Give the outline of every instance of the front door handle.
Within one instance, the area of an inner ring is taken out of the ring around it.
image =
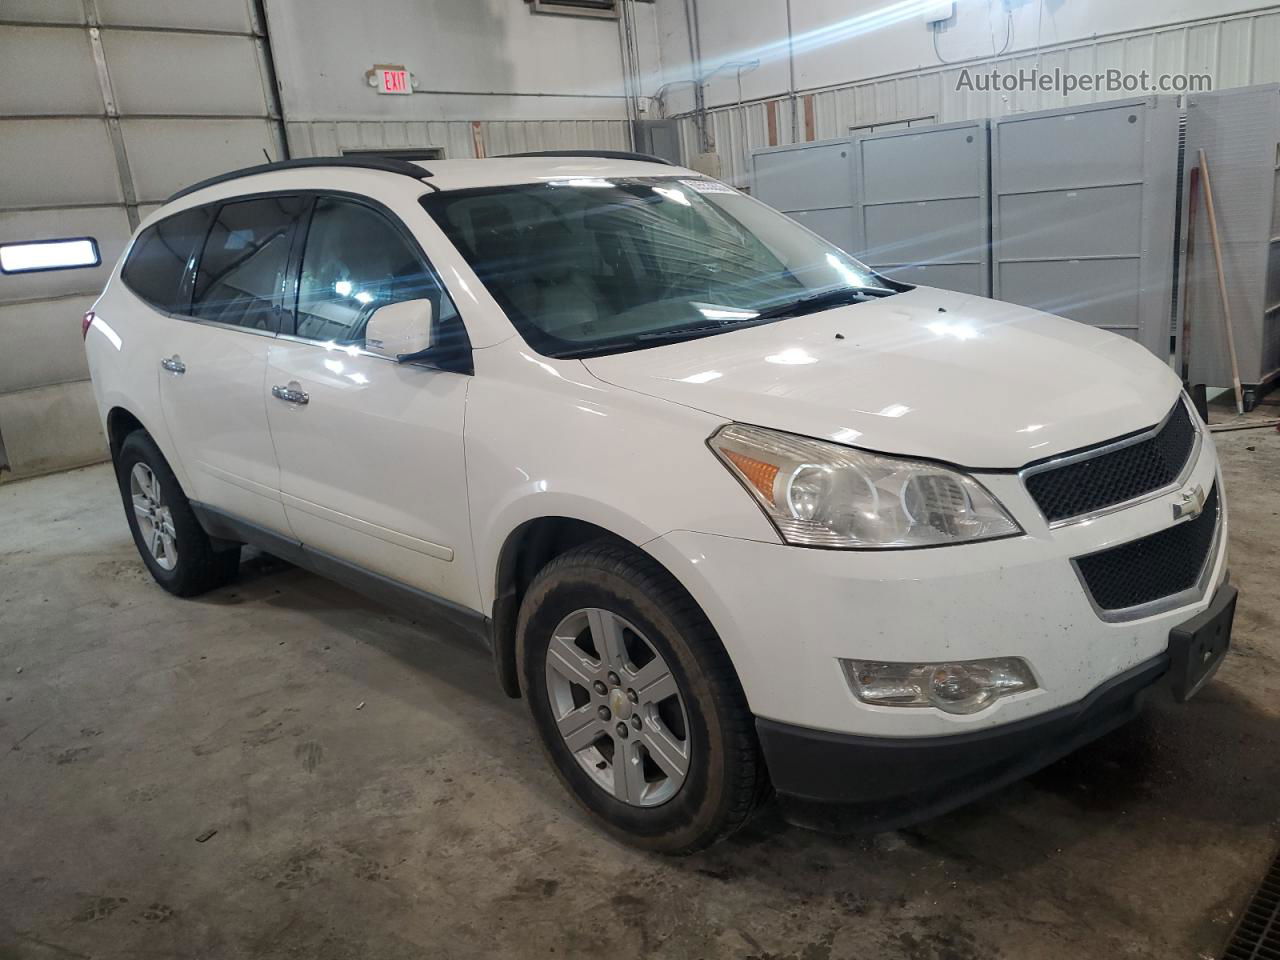
[[[185,364],[176,353],[171,357],[161,359],[161,365],[163,369],[177,375],[185,374],[187,368]]]
[[[298,405],[306,405],[309,401],[309,395],[301,389],[297,382],[292,382],[287,385],[274,385],[271,390],[273,396],[286,402]]]

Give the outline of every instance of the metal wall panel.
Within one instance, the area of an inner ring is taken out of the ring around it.
[[[5,0],[0,12],[5,20],[26,22],[79,24],[85,22],[83,0]]]
[[[251,31],[250,3],[245,0],[201,0],[197,2],[175,3],[152,0],[95,0],[101,22],[105,25],[119,25],[161,27],[183,30],[212,30],[245,33]]]
[[[102,43],[111,69],[111,78],[118,108],[122,114],[202,115],[266,117],[268,112],[263,78],[259,74],[257,52],[252,37],[144,31],[104,30]]]
[[[180,188],[221,172],[262,162],[270,155],[274,159],[279,157],[275,125],[270,120],[148,119],[121,120],[121,127],[130,159],[130,165],[139,202],[161,201]]]
[[[794,218],[844,250],[852,252],[856,245],[853,223],[853,206],[854,202],[852,153],[850,141],[844,139],[759,150],[752,155],[752,192],[755,197]]]
[[[0,305],[0,342],[21,343],[23,349],[0,352],[0,379],[11,392],[86,379],[89,373],[81,333],[81,318],[96,298],[97,292],[92,293],[16,305]]]
[[[1280,160],[1280,84],[1268,84],[1252,88],[1189,96],[1187,111],[1187,165],[1197,163],[1199,149],[1206,150],[1221,238],[1241,381],[1250,389],[1280,376],[1280,190],[1277,165]],[[1203,190],[1194,223],[1187,228],[1194,231],[1194,254],[1186,272],[1186,293],[1190,326],[1189,375],[1192,382],[1220,388],[1231,384],[1231,368]]]
[[[85,31],[54,27],[23,27],[10,25],[0,28],[0,116],[64,114],[99,114],[103,107],[90,44]],[[58,64],[56,74],[51,71],[51,64]]]
[[[877,270],[908,282],[945,286],[949,289],[986,296],[990,294],[989,126],[985,120],[864,134],[854,138],[854,252]]]
[[[106,124],[103,119],[20,119],[0,118],[0,208],[107,203],[123,203],[123,193]]]
[[[1214,77],[1215,88],[1280,81],[1280,11],[1274,8],[1043,47],[1038,53],[1020,53],[975,59],[962,66],[934,66],[802,93],[797,99],[813,96],[816,121],[815,140],[849,136],[852,127],[896,122],[918,117],[932,117],[942,124],[1061,107],[1065,102],[1058,93],[1030,91],[984,93],[957,87],[962,68],[974,73],[1055,68],[1089,71],[1114,66],[1129,74],[1146,71],[1153,76],[1204,72]],[[763,120],[766,100],[717,107],[707,113],[727,180],[743,187],[752,153],[765,147],[791,144],[789,99],[776,99],[778,119],[774,138]],[[687,114],[681,114],[686,162],[696,150],[694,126]],[[1076,91],[1065,104],[1085,105],[1103,100],[1107,95]]]
[[[1179,107],[1174,97],[1103,103],[1001,118],[993,121],[991,137],[993,296],[1101,327],[1138,341],[1162,359],[1168,360],[1173,319]]]
[[[394,149],[441,149],[447,158],[468,158],[476,156],[477,137],[486,157],[517,152],[585,147],[601,149],[628,150],[631,143],[628,122],[623,120],[457,121],[337,121],[289,121],[286,126],[291,153],[295,156],[319,156],[340,154],[346,151]]]

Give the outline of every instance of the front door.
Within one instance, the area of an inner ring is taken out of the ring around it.
[[[193,489],[189,497],[280,533],[289,531],[279,491],[279,472],[268,426],[265,390],[268,347],[279,328],[281,292],[288,270],[290,248],[295,226],[309,202],[295,197],[274,197],[225,203],[218,207],[200,257],[193,282],[189,284],[190,304],[188,319],[169,322],[155,345],[161,380],[161,397],[169,430]]]
[[[414,241],[393,217],[356,200],[322,197],[317,200],[302,256],[293,335],[273,340],[268,351],[268,418],[279,464],[284,508],[295,536],[308,547],[463,606],[478,608],[478,590],[472,556],[463,448],[464,403],[471,377],[378,357],[364,351],[365,326],[376,308],[405,300],[430,299],[437,325],[458,322],[455,308]]]

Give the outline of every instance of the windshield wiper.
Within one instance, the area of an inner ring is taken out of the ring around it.
[[[842,305],[857,303],[892,295],[895,291],[878,287],[844,287],[818,292],[762,310],[756,320],[770,320],[812,313]]]

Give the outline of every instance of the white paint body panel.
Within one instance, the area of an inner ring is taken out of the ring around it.
[[[1007,469],[1154,425],[1167,414],[1182,386],[1174,373],[1131,342],[1080,324],[1023,307],[921,286],[905,294],[709,338],[586,360],[587,367],[603,380],[740,421],[884,452],[937,459],[966,466]]]
[[[291,531],[303,543],[380,574],[472,608],[479,607],[467,511],[467,489],[463,450],[463,417],[470,377],[387,360],[357,351],[279,338],[269,347],[268,387],[296,382],[310,397],[302,407],[270,397],[267,416],[280,467],[280,488]]]
[[[1079,699],[1110,678],[1166,649],[1169,629],[1205,608],[1210,598],[1146,619],[1111,625],[1096,616],[1069,560],[1168,527],[1177,491],[1095,519],[1050,530],[1014,470],[1030,462],[1158,424],[1178,397],[1178,379],[1141,347],[1107,333],[1018,307],[925,288],[899,296],[697,340],[584,361],[548,359],[531,350],[417,202],[427,188],[407,177],[367,171],[318,169],[264,174],[200,191],[164,209],[165,214],[219,197],[277,189],[341,190],[377,199],[404,221],[442,276],[473,344],[474,376],[445,373],[317,345],[170,320],[146,309],[114,278],[96,308],[111,334],[92,328],[85,344],[102,416],[123,405],[151,431],[186,489],[217,507],[244,514],[240,485],[211,483],[193,464],[211,460],[278,492],[261,498],[302,542],[489,616],[493,610],[499,554],[512,531],[539,517],[566,517],[597,524],[653,555],[690,591],[717,629],[758,716],[828,730],[896,737],[954,733],[1024,718]],[[1024,535],[995,542],[907,551],[812,550],[784,545],[762,512],[706,446],[708,436],[733,419],[883,451],[967,465],[1021,525]],[[862,705],[852,696],[839,668],[839,657],[927,661],[997,656],[1026,656],[1041,686],[973,716]],[[192,373],[236,352],[251,354],[231,385],[244,392],[235,421],[196,436],[186,398],[160,382],[159,358],[180,352]],[[451,164],[436,181],[449,188],[575,175],[653,173],[649,166],[600,160]],[[1217,455],[1207,431],[1188,483],[1209,488],[1217,476]],[[305,408],[270,400],[270,386],[292,381],[311,395]],[[1216,552],[1211,587],[1225,578],[1225,547]],[[257,463],[272,436],[279,464]],[[195,335],[238,345],[196,345]]]

